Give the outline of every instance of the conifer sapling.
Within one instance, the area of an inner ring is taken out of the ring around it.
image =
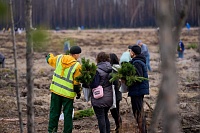
[[[131,86],[134,82],[139,81],[137,82],[142,82],[144,80],[149,80],[146,78],[137,76],[136,74],[136,70],[134,66],[132,64],[128,63],[123,63],[125,64],[122,64],[121,68],[118,69],[117,73],[113,73],[111,74],[112,78],[111,77],[110,82],[112,82],[118,79],[121,79],[126,81],[125,84],[127,86]]]
[[[82,66],[81,71],[80,69],[81,75],[76,78],[75,80],[83,84],[89,85],[93,80],[94,76],[95,76],[97,67],[94,63],[90,63],[90,60],[88,59],[86,60],[85,58],[81,58]]]

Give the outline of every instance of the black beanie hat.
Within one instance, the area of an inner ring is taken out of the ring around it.
[[[137,45],[133,45],[131,48],[132,51],[137,55],[141,54],[141,50],[140,46]]]
[[[70,49],[70,54],[80,54],[81,52],[81,48],[78,46],[72,46]]]

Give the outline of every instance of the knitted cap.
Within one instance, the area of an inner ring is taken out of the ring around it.
[[[129,44],[128,49],[131,49],[132,47],[132,45],[130,45]]]
[[[136,55],[137,55],[141,54],[141,50],[140,46],[136,45],[133,45],[131,49]]]
[[[70,54],[80,54],[81,52],[81,48],[78,46],[72,46],[70,49]]]

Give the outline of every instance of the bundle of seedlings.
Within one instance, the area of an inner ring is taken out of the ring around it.
[[[75,79],[76,80],[81,83],[86,85],[89,86],[89,84],[93,81],[94,75],[95,77],[97,67],[94,63],[90,63],[90,60],[88,59],[86,60],[85,58],[81,58],[82,66],[80,71],[81,73],[82,74]]]
[[[112,79],[111,77],[110,82],[112,82],[118,79],[124,80],[125,81],[125,85],[127,86],[131,86],[133,83],[139,81],[137,82],[142,82],[144,80],[149,80],[146,78],[137,76],[136,73],[136,69],[132,64],[128,63],[124,63],[120,66],[122,67],[120,69],[119,67],[117,73],[111,73]]]

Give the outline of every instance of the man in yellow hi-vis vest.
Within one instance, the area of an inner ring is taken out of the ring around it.
[[[53,133],[57,132],[58,126],[59,117],[61,112],[62,107],[63,107],[64,119],[64,129],[63,133],[72,133],[73,124],[72,120],[73,106],[74,97],[77,96],[76,98],[79,99],[81,95],[80,93],[81,89],[80,83],[79,83],[74,79],[77,77],[81,74],[80,72],[81,66],[79,62],[76,61],[79,57],[81,52],[81,48],[78,46],[72,46],[70,49],[70,54],[68,55],[59,55],[55,56],[51,53],[46,56],[47,63],[53,67],[55,68],[51,85],[50,86],[51,95],[50,112],[49,119],[48,132],[50,133],[55,132]]]

